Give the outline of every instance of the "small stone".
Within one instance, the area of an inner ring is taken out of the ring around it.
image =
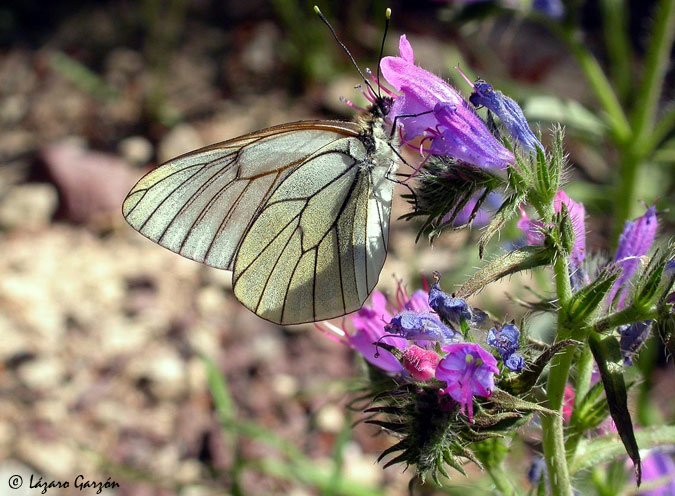
[[[141,136],[134,136],[123,139],[118,145],[118,151],[127,161],[135,165],[139,166],[147,164],[152,158],[154,152],[153,145],[145,138]]]
[[[10,189],[0,202],[0,226],[9,229],[24,228],[33,229],[48,225],[58,206],[58,195],[54,187],[50,184],[22,184]]]
[[[57,479],[65,480],[70,477],[76,472],[77,462],[76,452],[74,448],[65,442],[55,441],[51,442],[43,439],[38,440],[31,438],[25,437],[19,439],[16,446],[16,451],[19,457],[24,460],[29,460],[32,466],[47,477],[53,477]]]
[[[26,115],[28,108],[28,99],[23,95],[15,94],[13,95],[8,95],[0,101],[0,122],[6,125],[12,125],[18,123]]]
[[[156,396],[161,399],[170,400],[174,400],[181,396],[185,391],[187,386],[187,380],[185,366],[184,362],[175,350],[168,347],[164,347],[139,357],[130,365],[129,373],[137,380],[144,379],[149,381],[150,391]]]
[[[328,405],[319,410],[316,416],[316,421],[317,425],[322,431],[336,434],[340,432],[344,426],[345,419],[342,410],[335,405]]]
[[[225,304],[225,294],[221,288],[210,286],[208,286],[201,289],[200,290],[196,297],[197,308],[200,314],[207,316],[217,316],[221,314]]]
[[[65,371],[61,360],[54,357],[49,358],[45,357],[29,361],[21,365],[17,372],[20,379],[28,388],[39,391],[43,391],[53,389],[61,384]]]
[[[272,384],[272,388],[275,392],[277,394],[283,398],[289,398],[294,396],[299,391],[299,387],[298,380],[294,377],[287,374],[279,373],[274,376]]]

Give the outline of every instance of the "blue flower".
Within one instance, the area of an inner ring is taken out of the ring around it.
[[[520,371],[525,367],[525,363],[524,359],[521,355],[517,353],[512,353],[504,362],[505,366],[510,370],[515,371]]]
[[[546,464],[544,458],[540,456],[535,456],[529,469],[527,475],[528,479],[533,486],[538,486],[542,476],[546,474]]]
[[[487,339],[487,343],[498,351],[506,367],[513,371],[519,371],[523,369],[525,365],[523,357],[515,352],[519,349],[520,330],[513,324],[506,324],[498,330],[493,328],[488,331]]]
[[[532,4],[533,10],[537,11],[542,14],[553,19],[560,19],[564,16],[565,10],[562,0],[534,0]]]
[[[466,301],[460,298],[455,298],[447,294],[441,290],[437,280],[432,286],[429,292],[428,302],[430,307],[445,320],[453,325],[454,327],[459,328],[462,320],[466,321],[470,321],[472,317],[472,313],[470,308]]]
[[[389,324],[384,328],[387,332],[401,336],[408,340],[423,341],[432,341],[441,343],[443,345],[461,341],[461,335],[448,327],[439,320],[438,315],[431,312],[423,312],[405,311],[392,318]]]
[[[474,90],[469,99],[472,104],[476,107],[482,106],[487,108],[499,117],[505,127],[513,139],[517,140],[523,147],[530,152],[535,153],[537,147],[543,151],[543,146],[531,130],[520,106],[511,98],[496,90],[488,83],[480,79],[473,85]]]
[[[644,321],[638,322],[621,326],[618,329],[620,335],[620,346],[625,365],[629,366],[633,365],[632,358],[637,353],[648,337],[653,321],[651,320]]]

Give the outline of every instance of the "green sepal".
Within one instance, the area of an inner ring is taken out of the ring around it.
[[[552,262],[555,251],[543,245],[522,247],[489,261],[482,269],[475,273],[460,287],[456,293],[459,298],[466,298],[479,291],[489,284],[509,275],[525,270],[529,270],[539,266],[548,265]]]
[[[633,306],[642,309],[648,309],[659,300],[665,299],[670,291],[673,284],[673,280],[664,280],[663,274],[666,263],[675,256],[675,245],[671,245],[664,250],[658,250],[651,259],[647,267],[640,276],[637,282],[633,297]]]
[[[620,348],[619,342],[614,335],[602,335],[594,331],[589,334],[589,344],[600,373],[605,392],[610,413],[627,453],[634,463],[636,479],[639,487],[641,481],[641,459],[627,403],[627,390],[623,375],[623,359]]]
[[[448,228],[455,228],[453,224],[457,216],[472,198],[476,198],[476,204],[470,215],[467,224],[471,222],[486,199],[489,193],[499,188],[505,188],[509,185],[506,179],[493,174],[481,168],[462,163],[458,164],[456,160],[440,155],[431,157],[417,177],[417,183],[413,195],[403,195],[414,207],[413,211],[402,216],[401,219],[409,220],[421,217],[423,222],[417,236],[418,241],[423,233],[432,239]]]
[[[528,365],[524,371],[517,375],[508,376],[499,382],[501,388],[515,394],[522,394],[531,390],[536,384],[545,367],[555,355],[557,353],[569,346],[582,344],[579,342],[571,339],[567,339],[556,343],[548,348],[539,355],[533,363]]]
[[[599,274],[596,280],[574,293],[568,302],[561,310],[564,314],[566,321],[573,327],[588,320],[596,311],[620,274],[619,270],[611,269],[606,269]]]
[[[560,244],[564,254],[569,255],[574,248],[575,238],[574,228],[570,217],[568,208],[565,203],[561,203],[561,209],[556,217],[556,221],[560,234]]]

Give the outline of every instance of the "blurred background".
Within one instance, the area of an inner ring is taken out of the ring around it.
[[[92,481],[114,480],[121,486],[103,493],[123,496],[216,495],[406,494],[410,474],[393,467],[384,472],[375,459],[393,441],[364,423],[351,428],[361,415],[347,408],[358,392],[362,362],[347,348],[328,339],[311,325],[279,328],[246,311],[232,296],[230,274],[184,259],[148,241],[126,225],[119,210],[127,191],[149,169],[184,152],[278,123],[315,118],[351,119],[355,112],[338,100],[341,95],[363,105],[356,89],[357,75],[312,9],[313,2],[297,0],[218,1],[214,0],[58,1],[25,0],[0,4],[0,495],[38,494],[25,488],[31,473],[48,481],[71,481],[79,474]],[[589,250],[611,252],[613,185],[620,153],[612,144],[595,98],[572,54],[552,32],[514,4],[402,1],[324,1],[319,4],[361,66],[375,69],[386,7],[393,9],[392,26],[384,54],[397,55],[399,34],[406,33],[421,66],[452,81],[467,98],[471,90],[452,68],[459,63],[471,78],[479,75],[521,103],[532,123],[546,133],[553,121],[567,125],[566,149],[570,156],[568,194],[585,204],[589,218]],[[450,291],[478,265],[476,228],[444,235],[431,246],[424,239],[415,245],[417,224],[393,221],[391,248],[378,288],[390,294],[401,279],[412,293],[434,269],[444,273],[443,288]],[[659,206],[663,232],[672,233],[674,140],[646,163],[639,176],[637,198]],[[525,297],[530,284],[547,290],[550,275],[537,272],[490,286],[473,303],[512,320],[525,314],[509,297]],[[656,342],[649,349],[647,392],[659,404],[643,414],[674,419],[673,373]],[[652,22],[654,2],[629,2],[629,42],[639,62],[647,49],[643,30]],[[577,11],[587,46],[605,63],[599,5],[590,1]],[[457,474],[443,492],[454,495],[471,486],[476,494],[491,494],[475,469],[468,480]],[[489,247],[489,254],[498,253],[520,236],[512,225]],[[524,487],[532,454],[523,451],[514,469]],[[9,490],[7,479],[21,473],[25,480],[22,490]],[[531,321],[533,331],[546,333],[552,322],[542,319]],[[666,79],[663,102],[673,98],[672,73]],[[409,210],[404,200],[397,198],[393,218]],[[49,490],[49,494],[82,494],[72,488]],[[632,214],[642,213],[639,203],[631,201]],[[442,493],[430,485],[423,494]]]

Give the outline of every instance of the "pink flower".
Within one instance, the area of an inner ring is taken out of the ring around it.
[[[570,262],[574,268],[579,267],[585,258],[585,210],[583,204],[574,201],[563,191],[560,189],[554,198],[554,208],[556,213],[560,212],[564,203],[569,213],[575,236],[575,241],[574,246],[570,255]],[[540,231],[542,226],[542,222],[531,220],[521,205],[521,218],[517,226],[526,233],[529,245],[543,244],[543,236]]]
[[[446,382],[447,386],[444,392],[460,403],[462,411],[467,413],[470,422],[473,422],[473,396],[490,397],[494,388],[494,375],[499,373],[496,359],[479,345],[474,343],[459,343],[445,346],[441,349],[448,354],[440,362],[436,370],[436,379]]]
[[[562,411],[563,419],[565,423],[569,423],[573,412],[574,403],[576,394],[574,389],[570,385],[566,385],[564,392],[563,399]]]
[[[410,345],[403,353],[403,366],[411,375],[415,380],[425,382],[435,376],[436,371],[440,358],[433,350],[427,350],[416,345]]]
[[[498,142],[472,108],[453,88],[440,78],[415,65],[413,50],[405,35],[401,35],[399,47],[399,57],[386,57],[382,59],[380,67],[385,78],[397,91],[403,93],[395,99],[389,116],[392,120],[397,116],[416,114],[423,114],[415,117],[402,117],[399,121],[403,130],[404,141],[410,142],[420,138],[431,143],[427,151],[433,154],[450,156],[484,168],[502,170],[515,161],[513,154]]]

